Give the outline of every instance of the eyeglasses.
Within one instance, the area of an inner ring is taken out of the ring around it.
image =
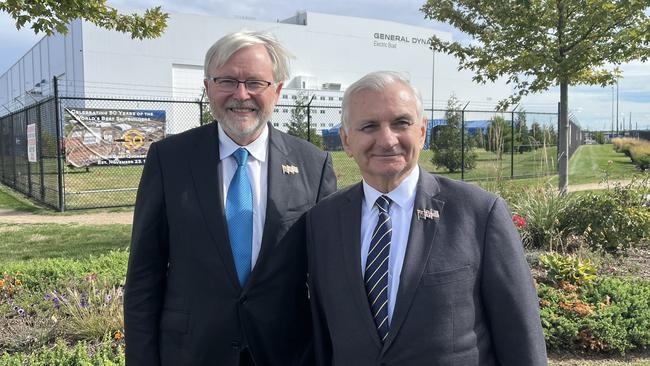
[[[274,83],[262,80],[246,80],[242,81],[235,79],[231,78],[219,77],[210,77],[209,79],[213,81],[215,85],[220,91],[227,92],[235,92],[238,88],[240,83],[244,85],[246,89],[249,94],[257,94],[261,93]]]

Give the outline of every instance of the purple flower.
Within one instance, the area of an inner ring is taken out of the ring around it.
[[[60,305],[60,301],[58,297],[54,297],[52,300],[54,304],[54,307],[57,309],[59,309]]]
[[[109,294],[108,293],[105,297],[105,302],[107,303],[111,302],[112,298],[113,297]]]
[[[84,308],[88,306],[88,302],[87,301],[85,292],[82,292],[81,297],[80,305],[83,309]]]

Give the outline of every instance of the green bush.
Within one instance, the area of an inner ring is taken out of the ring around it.
[[[124,346],[121,342],[116,342],[106,338],[104,341],[98,344],[88,344],[84,342],[77,343],[74,347],[70,348],[62,342],[57,342],[53,348],[44,347],[29,355],[21,354],[14,354],[12,355],[5,353],[0,357],[0,366],[21,366],[25,365],[38,366],[121,366],[125,365]]]
[[[581,286],[590,284],[597,278],[597,267],[588,259],[582,259],[574,255],[564,255],[557,253],[547,253],[539,255],[539,261],[542,267],[547,273],[547,278],[553,283],[557,285],[563,282],[577,286]]]
[[[622,354],[637,350],[643,350],[650,347],[650,282],[637,279],[603,278],[593,284],[579,288],[568,286],[555,287],[542,283],[538,283],[538,292],[540,299],[540,311],[548,350],[578,350],[609,353],[614,352]]]
[[[650,235],[650,207],[648,207],[645,196],[650,192],[647,179],[640,181],[633,181],[626,186],[616,185],[602,193],[589,193],[579,196],[567,211],[564,217],[565,224],[576,234],[583,235],[591,246],[611,252],[616,252],[642,244]]]
[[[0,274],[5,273],[10,275],[19,273],[24,287],[32,291],[39,291],[44,292],[59,287],[64,287],[71,279],[76,279],[96,273],[100,276],[99,279],[107,281],[113,285],[123,284],[126,275],[126,271],[128,260],[128,251],[112,251],[106,254],[81,260],[75,259],[42,259],[23,262],[12,262],[0,267]]]
[[[525,221],[517,225],[519,229],[524,243],[527,248],[531,248],[549,250],[564,249],[566,245],[566,223],[563,218],[567,215],[567,211],[574,205],[574,196],[561,194],[555,189],[551,187],[540,187],[532,189],[527,189],[517,196],[510,197],[510,204],[513,211],[516,215]]]

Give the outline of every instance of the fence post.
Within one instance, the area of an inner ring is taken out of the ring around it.
[[[201,99],[198,103],[199,105],[199,124],[200,126],[204,124],[203,119],[203,103]]]
[[[38,149],[38,153],[37,157],[39,166],[40,198],[41,203],[45,201],[45,193],[44,170],[43,145],[42,134],[42,118],[41,114],[44,104],[38,106],[37,122],[36,127],[37,129],[36,134],[38,143],[37,145]]]
[[[62,160],[63,156],[62,151],[62,144],[63,140],[61,135],[62,133],[61,122],[59,114],[59,102],[58,87],[57,78],[55,75],[53,78],[54,96],[55,120],[56,135],[57,157],[58,179],[58,191],[59,211],[61,212],[65,211],[64,202],[63,169],[63,164]]]
[[[307,137],[307,141],[310,142],[311,142],[311,112],[310,110],[312,101],[313,101],[316,95],[314,94],[309,101],[307,105],[307,133],[308,131]]]
[[[514,125],[514,115],[515,111],[518,106],[516,106],[511,112],[511,170],[511,175],[510,180],[514,179],[514,146],[515,142]]]
[[[464,180],[465,164],[465,148],[464,144],[465,144],[464,138],[465,136],[464,132],[465,120],[465,111],[464,108],[462,112],[461,110],[461,131],[460,129],[461,137],[461,180]]]
[[[11,188],[18,190],[16,185],[17,179],[17,175],[16,160],[17,156],[16,151],[16,143],[15,128],[15,124],[16,114],[11,116],[11,124],[10,128],[11,138],[10,140],[11,142],[10,146],[12,147],[12,173]]]
[[[26,110],[25,111],[25,121],[24,125],[25,137],[25,145],[27,148],[27,157],[26,161],[27,167],[27,174],[28,196],[30,197],[34,197],[33,192],[32,186],[31,167],[31,163],[29,160],[29,152],[28,135],[27,128],[29,124],[29,115],[30,109],[34,108],[30,108]]]
[[[5,182],[5,175],[6,171],[4,161],[7,141],[4,140],[3,136],[4,136],[3,132],[4,126],[6,122],[10,117],[10,113],[6,118],[0,119],[0,182]]]
[[[465,106],[463,108],[461,112],[461,180],[465,181],[464,180],[465,164],[465,135],[464,131],[465,125],[465,110],[470,103],[471,102],[467,102]]]

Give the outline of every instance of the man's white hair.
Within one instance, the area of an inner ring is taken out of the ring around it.
[[[416,99],[417,119],[420,120],[424,114],[422,100],[420,92],[411,84],[408,78],[399,72],[389,71],[375,71],[364,76],[360,79],[349,86],[344,93],[342,104],[342,125],[347,131],[348,127],[349,104],[353,95],[362,90],[366,90],[381,91],[389,85],[395,83],[401,83],[409,88]]]
[[[289,77],[289,59],[291,56],[287,50],[282,46],[272,34],[264,32],[250,31],[241,31],[230,33],[221,38],[212,45],[208,50],[205,57],[204,68],[204,78],[210,78],[209,69],[222,67],[234,53],[243,48],[259,44],[264,45],[272,61],[274,82],[285,82]]]

